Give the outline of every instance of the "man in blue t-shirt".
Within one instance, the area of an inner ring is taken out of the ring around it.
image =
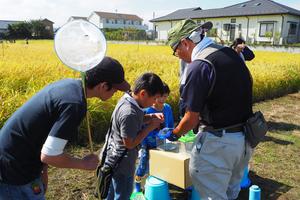
[[[98,156],[94,154],[90,154],[82,158],[76,158],[64,153],[64,149],[68,141],[77,136],[78,128],[87,111],[87,105],[86,98],[91,98],[95,97],[105,101],[112,97],[117,90],[125,91],[129,90],[130,86],[124,78],[124,71],[122,65],[116,60],[106,56],[97,66],[86,72],[86,97],[84,94],[84,89],[80,80],[72,79],[65,79],[48,85],[34,96],[22,106],[9,118],[0,131],[0,199],[44,199],[44,195],[47,188],[47,180],[48,176],[47,169],[48,164],[55,167],[80,169],[89,170],[95,170],[99,161]]]

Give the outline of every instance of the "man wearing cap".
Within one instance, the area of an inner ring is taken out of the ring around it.
[[[243,130],[243,123],[252,115],[252,83],[249,70],[233,49],[217,45],[210,39],[205,36],[205,32],[212,27],[212,23],[208,22],[200,26],[190,19],[186,19],[176,24],[168,33],[168,42],[172,48],[175,55],[189,64],[182,80],[181,100],[185,108],[185,114],[175,129],[167,134],[169,140],[177,140],[179,136],[194,128],[199,123],[204,129],[199,131],[192,151],[189,169],[193,184],[203,200],[210,199],[237,199],[240,189],[240,181],[242,177],[244,168],[247,166],[252,153],[251,147],[245,142],[245,138]]]
[[[75,137],[78,132],[78,128],[85,115],[87,108],[86,98],[91,98],[95,97],[105,101],[112,97],[117,90],[125,91],[129,90],[130,86],[124,78],[124,71],[122,65],[116,60],[106,56],[97,66],[86,72],[86,97],[84,94],[84,89],[81,81],[74,79],[65,79],[48,85],[34,96],[22,106],[9,118],[0,131],[0,199],[44,199],[44,195],[47,188],[47,178],[48,180],[47,168],[48,164],[60,168],[69,168],[89,170],[95,170],[99,161],[98,156],[94,154],[90,154],[82,158],[76,158],[64,153],[64,149],[68,141]]]

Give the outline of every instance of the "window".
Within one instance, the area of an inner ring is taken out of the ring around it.
[[[236,19],[234,17],[232,20],[231,18],[231,23],[236,23]]]
[[[242,24],[239,24],[238,26],[238,30],[241,31],[242,31]]]
[[[289,25],[289,29],[288,34],[291,35],[295,35],[296,33],[297,27],[297,23],[295,23],[291,22]]]
[[[223,30],[225,31],[229,31],[231,26],[231,24],[223,24]]]
[[[262,37],[267,37],[267,35],[271,33],[273,36],[274,27],[274,23],[261,23],[260,26],[259,36]]]

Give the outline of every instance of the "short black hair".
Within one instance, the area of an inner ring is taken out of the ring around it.
[[[168,86],[164,81],[163,83],[163,94],[168,94],[169,95],[170,94],[170,90]]]
[[[149,96],[153,96],[157,94],[159,94],[163,95],[164,93],[164,86],[162,81],[159,76],[153,73],[144,73],[136,80],[133,89],[133,93],[136,94],[142,90],[146,90]]]
[[[240,44],[244,43],[245,44],[246,43],[244,39],[240,38],[236,38],[230,46],[231,48],[235,48]]]

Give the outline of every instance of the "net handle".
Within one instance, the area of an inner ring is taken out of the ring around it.
[[[93,147],[92,137],[91,133],[90,124],[90,114],[88,110],[87,110],[86,114],[86,118],[88,133],[88,137],[90,148],[90,152],[92,153],[94,152]],[[83,88],[85,98],[87,99],[86,88],[86,74],[85,72],[81,72],[81,77]]]

